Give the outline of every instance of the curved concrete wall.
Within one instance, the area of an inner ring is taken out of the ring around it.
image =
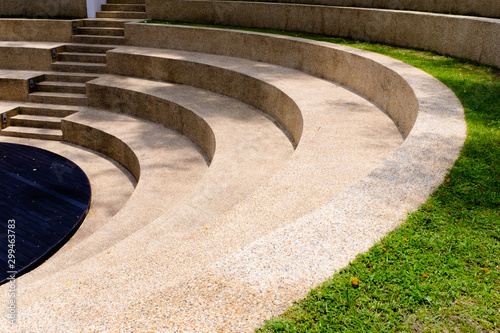
[[[466,58],[489,65],[500,67],[500,19],[493,19],[388,10],[289,4],[215,1],[192,0],[188,1],[176,0],[169,1],[155,0],[148,0],[147,11],[148,16],[154,19],[192,22],[210,24],[222,24],[235,26],[297,31],[327,35],[348,37],[365,41],[378,42],[406,47],[414,47],[456,57]]]
[[[81,18],[87,17],[87,9],[86,0],[0,0],[0,17],[16,17],[39,18],[52,18],[56,17]]]
[[[62,126],[64,141],[68,142],[97,151],[113,159],[126,168],[134,177],[138,182],[141,174],[140,162],[133,150],[128,145],[118,138],[112,135],[92,127],[72,121],[72,116],[62,120]]]
[[[292,3],[301,4],[313,4],[337,6],[346,6],[372,8],[378,8],[402,10],[411,10],[463,15],[471,15],[496,18],[500,18],[500,1],[490,0],[401,0],[257,0],[261,2]],[[255,0],[246,0],[250,2]]]
[[[135,23],[125,25],[125,33],[128,43],[132,45],[174,49],[237,57],[278,65],[303,71],[312,75],[337,82],[358,92],[377,104],[391,116],[406,136],[410,133],[417,115],[419,104],[410,85],[400,74],[386,66],[382,59],[373,53],[328,43],[324,43],[289,37],[257,33],[216,29]],[[148,71],[142,70],[132,74],[133,65],[123,66],[124,61],[115,61],[115,57],[119,55],[118,51],[108,51],[108,65],[113,73],[124,75],[144,75]],[[154,79],[165,79],[159,70],[154,72]],[[266,110],[275,106],[271,104],[270,106],[259,105],[255,107]],[[198,79],[187,84],[200,85],[202,80]],[[287,122],[281,123],[294,135],[294,131],[287,127]],[[245,96],[231,96],[243,100]],[[246,103],[256,104],[247,98]],[[173,80],[176,78],[170,77],[166,80]],[[205,89],[214,89],[205,85]],[[226,94],[226,90],[217,91]],[[289,105],[285,109],[292,109]],[[374,61],[371,57],[377,57]]]

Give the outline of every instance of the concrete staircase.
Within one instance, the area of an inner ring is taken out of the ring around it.
[[[106,4],[102,5],[102,11],[97,12],[96,17],[99,18],[131,19],[146,19],[146,11],[145,0],[108,0]]]
[[[21,137],[23,138],[38,139],[62,141],[63,135],[61,128],[61,119],[76,112],[72,110],[46,107],[19,107],[18,114],[10,118],[10,126],[0,131],[1,136]]]
[[[67,72],[86,73],[103,74],[107,74],[106,61],[106,51],[112,48],[111,46],[103,46],[83,44],[79,45],[65,45],[65,51],[58,55],[58,61],[52,64],[52,70],[58,72]]]
[[[87,106],[86,87],[84,83],[97,77],[97,76],[90,74],[82,73],[54,73],[52,74],[45,75],[45,80],[35,84],[34,92],[30,93],[28,97],[30,102],[37,103],[82,106]],[[79,64],[68,63],[66,68],[68,72],[72,69],[78,69]]]
[[[120,45],[124,44],[125,37],[124,36],[124,24],[128,20],[120,19],[88,19],[83,21],[83,26],[77,28],[77,34],[72,37],[72,42],[76,43],[93,44],[97,44]]]

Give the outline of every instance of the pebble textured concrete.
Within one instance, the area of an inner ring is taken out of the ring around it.
[[[121,198],[101,221],[87,220],[71,241],[44,264],[17,280],[18,321],[14,326],[0,320],[1,331],[28,332],[248,332],[259,326],[265,320],[284,311],[294,300],[301,297],[401,223],[407,213],[416,209],[438,185],[458,156],[466,134],[462,105],[451,91],[428,74],[393,59],[344,47],[329,50],[327,44],[308,41],[303,43],[303,52],[320,49],[340,55],[337,68],[350,89],[307,71],[235,56],[122,45],[108,52],[109,74],[87,82],[88,105],[62,120],[65,140],[102,152],[120,162],[134,177],[118,168],[104,182],[122,181],[125,186],[116,193]],[[393,94],[385,110],[357,93],[356,87],[363,93]],[[342,59],[350,65],[365,73],[342,73]],[[5,102],[0,107],[1,114],[24,102]],[[368,87],[363,75],[373,81],[381,76],[381,87]],[[0,304],[7,304],[6,285],[0,287]],[[301,43],[299,39],[279,36],[279,42]],[[94,202],[96,209],[106,205],[102,196]],[[97,177],[103,173],[98,166],[89,172]],[[322,74],[321,62],[315,70]],[[85,223],[96,225],[85,230]],[[271,46],[273,37],[266,37]]]

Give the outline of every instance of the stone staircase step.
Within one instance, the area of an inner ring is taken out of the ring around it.
[[[83,28],[78,28],[78,34],[83,35],[105,36],[124,36],[124,28],[106,27],[81,27]]]
[[[109,50],[110,50],[117,47],[113,45],[106,45],[86,44],[66,44],[64,50],[64,52],[75,53],[83,53],[100,54],[104,54]]]
[[[75,62],[96,63],[106,63],[106,55],[101,53],[88,53],[68,52],[63,52],[58,55],[58,60],[64,62]]]
[[[134,12],[114,11],[101,11],[96,13],[97,18],[113,18],[134,19],[146,19],[146,13],[144,12]]]
[[[82,94],[63,93],[43,92],[36,92],[29,94],[29,101],[35,103],[44,103],[53,104],[68,105],[87,106],[87,100],[86,95]]]
[[[101,8],[102,8],[102,11],[118,11],[137,12],[145,12],[147,7],[143,4],[103,4]]]
[[[108,68],[107,70],[106,64],[91,63],[75,62],[54,62],[51,66],[54,71],[67,72],[93,73],[100,74],[104,74],[108,73]]]
[[[45,74],[44,77],[46,81],[66,82],[81,83],[85,83],[98,77],[97,75],[86,73],[73,73],[69,72],[67,73],[60,73],[54,72],[49,74]]]
[[[67,93],[82,94],[86,94],[86,84],[84,83],[65,82],[55,81],[43,81],[36,84],[36,90],[42,92],[52,92]]]
[[[68,108],[64,108],[59,105],[53,105],[55,106],[39,107],[34,106],[30,107],[24,106],[19,109],[19,115],[37,116],[46,117],[51,117],[63,118],[75,113],[79,111],[77,107],[72,109]]]
[[[3,136],[17,137],[35,139],[48,140],[63,141],[63,135],[62,130],[50,129],[42,128],[24,127],[10,126],[0,131],[0,135]]]
[[[43,128],[50,129],[61,129],[61,119],[63,118],[57,117],[53,117],[23,114],[19,114],[10,118],[10,126],[19,127]]]
[[[99,27],[118,28],[122,28],[124,27],[124,23],[128,21],[127,20],[115,19],[87,19],[85,20],[84,21],[84,27]]]
[[[107,0],[107,4],[145,4],[145,0]]]
[[[89,44],[116,45],[120,45],[124,44],[125,40],[125,37],[121,36],[105,36],[85,35],[73,35],[71,38],[72,42],[77,43]]]

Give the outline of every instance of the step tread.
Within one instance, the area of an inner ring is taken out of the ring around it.
[[[97,35],[88,35],[81,34],[77,35],[73,35],[72,37],[78,37],[91,38],[98,39],[96,38],[110,39],[108,40],[117,39],[125,39],[125,37],[123,36],[115,36]],[[101,46],[103,46],[102,44]]]
[[[45,97],[67,98],[71,98],[82,99],[86,98],[86,96],[85,94],[65,93],[45,92],[34,92],[29,94],[30,96]]]
[[[58,54],[60,55],[64,55],[79,56],[90,56],[101,57],[105,58],[107,54],[103,53],[99,53],[87,52],[89,53],[83,52],[62,52]]]
[[[54,104],[40,104],[32,103],[32,106],[25,106],[21,107],[19,111],[19,115],[27,115],[48,117],[63,118],[75,113],[81,111],[86,108],[81,106],[77,106]]]
[[[62,61],[58,61],[51,64],[54,65],[73,66],[79,66],[98,67],[104,67],[108,66],[106,64],[96,63],[78,62],[70,62]]]
[[[96,44],[76,43],[65,44],[65,51],[61,53],[63,53],[67,52],[68,53],[81,53],[86,54],[88,53],[103,54],[107,51],[113,49],[117,47],[116,45],[102,45]],[[86,52],[80,51],[83,50],[93,50],[88,52]],[[99,52],[95,51],[99,49]],[[79,51],[74,51],[76,49]],[[79,35],[74,35],[77,36]]]
[[[129,11],[100,11],[97,13],[101,13],[118,14],[124,13],[127,14],[145,14],[145,12]]]
[[[12,117],[10,119],[27,120],[40,122],[44,122],[59,123],[64,118],[63,116],[59,117],[47,116],[36,115],[24,114],[19,114]]]
[[[61,136],[62,138],[62,130],[54,129],[39,128],[33,127],[32,127],[31,127],[9,126],[1,130],[2,133],[18,133],[35,134],[46,135],[57,136]]]
[[[85,27],[80,27],[77,29],[86,30],[99,30],[116,31],[123,31],[124,29],[125,28],[115,27],[89,27],[83,26]]]
[[[83,83],[75,82],[53,81],[43,81],[36,84],[39,86],[53,86],[68,87],[72,87],[85,88],[87,84]]]

